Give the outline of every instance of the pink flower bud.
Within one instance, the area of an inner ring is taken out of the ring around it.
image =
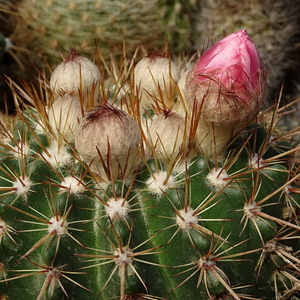
[[[253,119],[263,106],[265,98],[265,90],[266,78],[263,65],[257,49],[254,43],[245,30],[241,30],[226,37],[217,43],[200,57],[188,74],[185,87],[186,99],[191,106],[197,105],[198,108],[202,110],[201,117],[206,122],[212,122],[218,126],[236,125],[241,123],[246,124]]]

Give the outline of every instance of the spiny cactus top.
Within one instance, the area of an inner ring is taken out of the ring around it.
[[[55,70],[49,84],[45,79],[39,91],[15,86],[15,96],[20,102],[18,115],[13,118],[1,116],[0,169],[0,299],[60,300],[67,299],[119,299],[123,300],[160,299],[176,300],[209,299],[215,300],[248,299],[287,300],[297,293],[299,283],[299,147],[293,142],[300,129],[285,133],[277,126],[283,111],[277,107],[261,112],[264,101],[265,72],[255,45],[244,30],[229,36],[197,60],[188,72],[166,55],[155,54],[147,57],[145,67],[126,60],[120,67],[113,61],[110,67],[100,65],[100,74],[94,64],[74,52],[63,63],[65,73],[68,63],[79,59],[79,67],[66,77],[59,74],[59,67]],[[164,77],[157,75],[157,62],[165,62]],[[239,51],[232,53],[237,44]],[[225,59],[223,53],[230,53]]]

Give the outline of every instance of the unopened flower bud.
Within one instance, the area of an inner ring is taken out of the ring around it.
[[[56,95],[66,94],[78,95],[80,94],[84,101],[84,105],[89,105],[93,106],[97,97],[98,99],[99,89],[100,73],[97,67],[92,61],[87,58],[80,55],[77,51],[73,49],[64,61],[56,67],[51,76],[50,81],[50,86]]]
[[[76,132],[78,128],[80,122],[82,118],[81,106],[78,98],[74,96],[69,94],[65,94],[57,99],[52,105],[48,111],[49,123],[53,130],[63,137],[63,138],[69,142],[74,142]]]
[[[176,113],[168,111],[165,111],[160,115],[156,118],[155,118],[150,126],[148,134],[148,148],[155,152],[155,157],[160,160],[168,161],[172,158],[175,159],[178,155],[182,155],[186,152],[188,139],[188,129],[187,120],[182,116]]]
[[[213,139],[218,142],[219,136],[224,139],[220,146],[216,149],[216,153],[224,147],[229,139],[248,125],[263,107],[265,99],[265,92],[266,78],[263,65],[257,49],[254,43],[247,34],[246,30],[241,30],[228,36],[217,43],[200,57],[188,74],[186,81],[185,92],[187,101],[192,108],[201,110],[199,126],[200,141],[206,136],[208,145],[214,143]],[[213,131],[215,136],[212,138]]]
[[[136,121],[129,115],[125,112],[121,110],[108,105],[103,105],[93,111],[83,119],[75,138],[75,146],[82,158],[90,167],[93,172],[100,176],[105,180],[112,180],[126,177],[132,170],[136,162],[141,136],[140,130]]]
[[[155,98],[162,102],[170,108],[174,103],[175,87],[175,82],[177,82],[179,78],[180,74],[178,66],[165,55],[155,53],[145,57],[138,62],[134,69],[134,73],[135,85],[138,90],[141,101],[142,113],[144,109],[145,110],[151,109]]]

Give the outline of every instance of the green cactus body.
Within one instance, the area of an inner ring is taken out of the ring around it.
[[[128,135],[118,135],[111,114],[116,114],[119,122],[125,114],[114,104],[101,103],[100,109],[80,120],[80,130],[88,126],[103,107],[111,113],[104,124],[113,124],[114,135],[124,142],[121,147],[128,147],[128,156],[112,157],[116,148],[112,141],[105,138],[105,126],[101,132],[107,151],[107,156],[97,145],[97,154],[103,168],[94,165],[95,159],[90,159],[89,144],[85,142],[86,160],[78,151],[78,140],[68,142],[58,128],[50,126],[47,110],[51,109],[52,94],[41,104],[41,98],[32,99],[33,92],[28,90],[28,97],[32,102],[30,106],[25,105],[12,120],[2,116],[0,154],[0,299],[60,300],[67,299],[119,299],[123,300],[160,299],[178,300],[187,299],[253,299],[282,300],[291,298],[299,284],[299,189],[296,182],[299,177],[298,150],[291,138],[297,131],[286,134],[276,133],[271,121],[278,117],[267,112],[259,114],[257,122],[249,126],[219,155],[212,157],[193,151],[186,152],[183,146],[178,153],[164,156],[155,151],[155,140],[139,145],[138,154],[134,160],[129,152],[135,153],[135,145],[125,146]],[[112,98],[133,116],[126,119],[127,124],[136,120],[144,137],[153,117],[145,121],[131,100],[135,97],[134,88],[120,97],[118,93]],[[163,111],[165,119],[173,115],[167,108],[153,110],[152,116]],[[190,127],[188,147],[195,144],[193,138],[195,128]],[[129,166],[118,161],[119,157],[132,164],[132,172],[122,169]],[[118,164],[117,173],[112,165],[115,160]],[[104,95],[114,93],[110,91],[102,91]],[[172,127],[172,134],[180,135]]]
[[[176,171],[165,169],[160,161],[150,160],[130,182],[118,180],[103,188],[76,155],[72,145],[59,147],[53,140],[44,146],[45,136],[35,134],[35,128],[25,124],[25,117],[16,124],[15,135],[7,137],[2,143],[1,180],[1,264],[3,268],[1,276],[1,293],[8,299],[102,299],[134,297],[141,299],[147,294],[168,299],[207,299],[211,297],[242,299],[247,294],[263,299],[279,299],[276,294],[293,288],[298,259],[291,261],[292,253],[299,248],[296,213],[299,203],[298,194],[288,193],[289,201],[285,200],[284,186],[289,182],[289,173],[283,163],[273,163],[271,157],[268,164],[258,167],[249,166],[250,142],[240,154],[233,148],[225,162],[216,165],[202,156],[195,157]],[[282,219],[282,212],[288,208],[293,212],[287,219]],[[58,151],[54,154],[55,146]]]

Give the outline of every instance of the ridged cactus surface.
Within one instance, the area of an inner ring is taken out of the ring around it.
[[[174,1],[162,0],[146,1],[142,0],[134,1],[130,0],[120,1],[97,1],[93,0],[85,1],[76,0],[72,1],[47,1],[25,0],[18,5],[19,21],[23,27],[22,31],[26,34],[27,38],[24,42],[31,49],[42,50],[42,55],[46,56],[49,63],[58,63],[60,58],[59,52],[67,51],[69,47],[75,47],[82,53],[91,57],[96,42],[107,60],[112,50],[115,56],[123,54],[124,43],[127,51],[132,53],[140,43],[151,46],[152,50],[162,47],[167,40],[178,49],[190,43],[191,31],[191,15],[196,7],[193,1],[184,1],[178,0]]]
[[[18,87],[16,99],[25,99],[32,104],[20,106],[17,117],[2,117],[1,125],[0,204],[0,299],[53,299],[120,299],[124,300],[159,299],[179,300],[186,299],[274,299],[279,300],[291,299],[297,292],[299,284],[299,165],[298,149],[293,140],[299,129],[284,134],[277,126],[283,112],[278,107],[260,113],[264,98],[265,73],[255,46],[244,30],[226,38],[197,60],[192,68],[180,78],[181,73],[166,55],[157,54],[144,58],[140,63],[146,63],[143,74],[147,81],[136,72],[142,66],[135,64],[124,65],[118,71],[115,64],[104,74],[74,50],[55,70],[49,82],[45,81],[39,91]],[[228,52],[236,57],[222,62],[225,72],[219,72],[221,57]],[[161,68],[165,62],[165,76]],[[62,78],[70,78],[69,82],[63,82]]]

